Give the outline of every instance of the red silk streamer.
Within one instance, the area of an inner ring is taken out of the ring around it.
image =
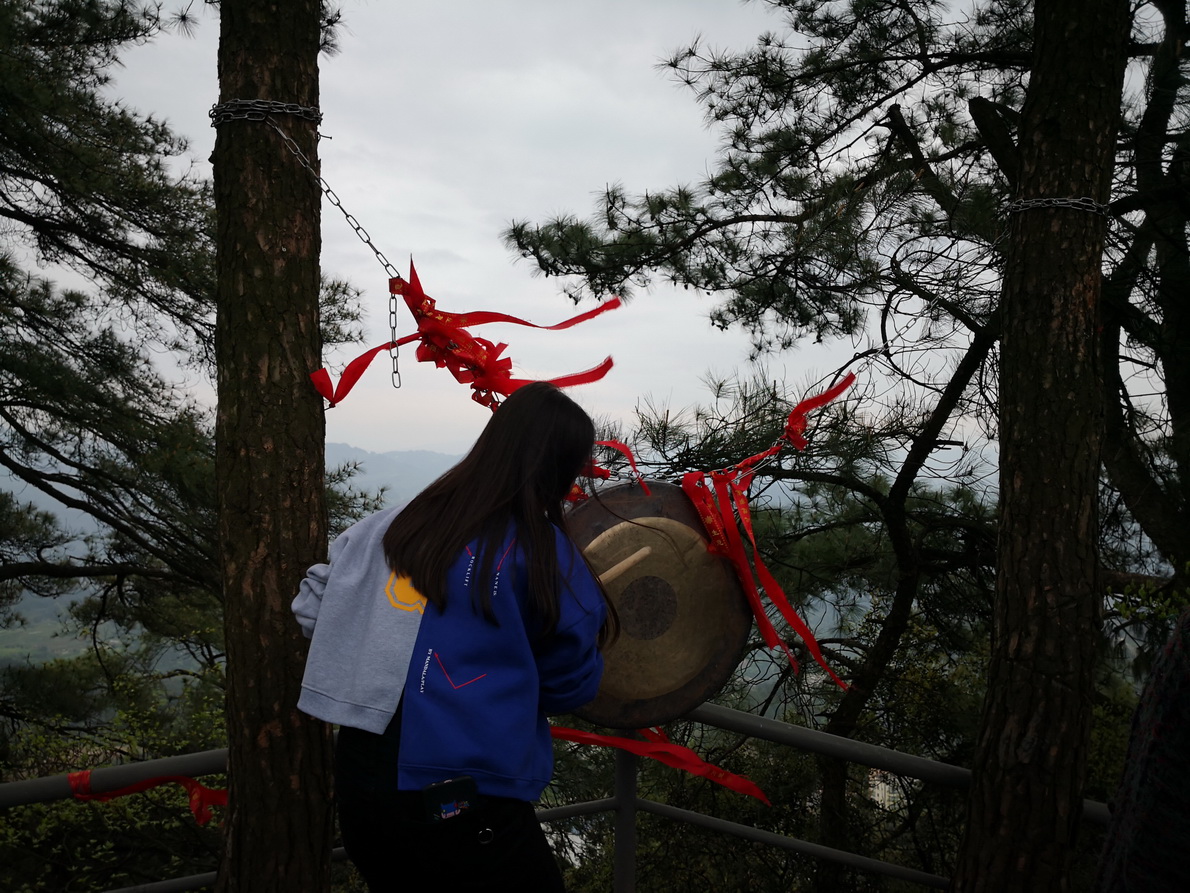
[[[211,819],[211,806],[225,806],[227,802],[227,791],[223,789],[211,789],[193,779],[185,776],[161,776],[147,779],[132,785],[111,791],[96,793],[91,792],[91,769],[68,774],[68,779],[74,799],[104,802],[120,797],[141,792],[166,783],[177,783],[187,790],[189,798],[189,807],[199,825],[204,825]]]
[[[639,485],[646,496],[652,495],[644,478],[637,468],[635,456],[627,445],[619,441],[614,440],[596,441],[595,446],[603,446],[616,450],[626,457]],[[610,470],[599,465],[592,459],[587,463],[580,475],[603,480],[609,479],[613,475]],[[580,502],[589,497],[576,482],[566,497],[567,502],[575,503]]]
[[[395,345],[391,342],[373,348],[352,360],[345,369],[337,385],[332,384],[329,373],[326,368],[320,368],[310,375],[312,381],[316,389],[329,403],[332,408],[345,397],[365,371],[377,354],[390,348]],[[400,340],[394,344],[405,344],[417,336]]]
[[[494,322],[503,322],[549,330],[565,329],[620,306],[620,299],[613,299],[597,307],[552,326],[540,326],[506,314],[483,311],[458,314],[437,310],[435,301],[424,292],[412,263],[409,281],[390,279],[390,291],[403,297],[417,324],[420,341],[416,354],[418,361],[433,362],[440,368],[447,368],[458,382],[472,386],[474,400],[495,410],[499,396],[507,396],[530,380],[511,378],[511,360],[501,355],[506,346],[473,336],[465,330],[471,326]],[[566,387],[598,380],[610,370],[612,364],[610,356],[599,366],[587,371],[549,380],[558,387]]]
[[[326,369],[320,369],[310,375],[315,387],[332,407],[344,399],[377,354],[392,347],[418,341],[415,355],[418,361],[433,362],[438,368],[447,368],[458,382],[471,385],[474,400],[495,410],[500,400],[531,380],[511,378],[511,359],[501,356],[508,344],[498,343],[472,335],[467,329],[472,326],[500,322],[547,330],[566,329],[620,306],[620,299],[614,298],[596,307],[554,325],[541,326],[510,315],[492,311],[453,313],[437,310],[435,300],[426,295],[411,263],[409,282],[396,277],[389,281],[390,293],[402,296],[417,323],[417,331],[396,341],[375,347],[351,361],[346,368],[337,385],[333,385]],[[548,380],[557,387],[568,387],[595,381],[605,376],[613,364],[609,356],[601,364],[585,371]]]
[[[842,380],[821,394],[806,399],[798,403],[791,412],[788,418],[782,439],[792,444],[796,449],[801,450],[806,447],[807,441],[802,435],[806,427],[808,413],[831,402],[844,392],[855,380],[855,373],[848,373]]]
[[[764,608],[761,590],[777,608],[781,615],[802,640],[815,660],[841,688],[847,687],[827,663],[812,632],[790,603],[782,588],[765,565],[758,550],[746,493],[758,463],[778,453],[786,442],[801,450],[808,444],[803,435],[808,413],[832,401],[855,381],[854,373],[849,373],[843,380],[823,393],[799,402],[789,414],[783,435],[774,446],[743,461],[729,469],[710,472],[690,472],[683,476],[682,487],[696,508],[709,537],[708,550],[728,559],[737,573],[765,644],[770,648],[781,647],[797,670],[798,664],[788,646],[777,633]],[[750,563],[739,528],[744,529],[752,548]]]
[[[772,805],[764,793],[752,780],[708,763],[687,747],[675,744],[660,730],[643,729],[638,732],[648,740],[640,740],[581,731],[565,727],[551,726],[552,738],[588,745],[615,747],[636,755],[657,760],[665,765],[700,776],[729,789],[759,799],[767,805]]]
[[[637,466],[634,454],[626,444],[616,440],[597,441],[596,446],[603,446],[620,452],[627,460],[637,481],[645,496],[650,496],[651,492]],[[605,479],[611,475],[603,469],[598,469],[600,478]]]

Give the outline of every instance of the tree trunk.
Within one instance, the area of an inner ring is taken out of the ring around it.
[[[218,891],[311,891],[328,889],[332,824],[329,726],[300,714],[296,707],[306,647],[288,608],[307,566],[325,556],[327,530],[324,484],[324,424],[322,402],[309,381],[309,373],[320,366],[319,293],[320,193],[316,179],[300,165],[275,128],[283,130],[312,162],[316,157],[316,122],[299,114],[278,113],[265,120],[231,120],[219,125],[213,161],[218,230],[216,351],[218,370],[216,461],[227,658],[227,718],[229,734],[229,799]],[[313,109],[318,103],[319,3],[314,0],[222,0],[219,56],[220,100],[271,100]]]
[[[1186,889],[1185,848],[1190,836],[1190,803],[1185,796],[1190,768],[1186,757],[1190,750],[1190,608],[1178,618],[1173,632],[1158,655],[1134,713],[1122,779],[1112,802],[1111,818],[1094,888],[1099,893],[1177,893]]]
[[[1001,312],[1003,325],[1000,371],[1000,533],[991,665],[964,841],[958,857],[955,891],[1065,891],[1070,859],[1080,821],[1100,600],[1097,584],[1097,500],[1102,424],[1098,328],[1105,218],[1077,207],[1030,204],[1028,200],[1088,198],[1105,203],[1110,185],[1129,19],[1126,0],[1036,0],[1034,63],[1020,127],[1020,197],[1027,203],[1011,217]]]

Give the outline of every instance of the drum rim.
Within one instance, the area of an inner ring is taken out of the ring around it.
[[[581,719],[608,728],[633,729],[662,725],[684,715],[722,690],[743,657],[753,621],[742,586],[729,561],[721,556],[712,556],[724,564],[728,590],[724,595],[731,607],[725,614],[724,645],[706,661],[702,670],[682,685],[654,697],[631,699],[611,696],[601,691],[593,701],[573,712]],[[571,537],[581,550],[613,525],[638,518],[663,517],[678,521],[690,528],[706,543],[707,537],[696,508],[679,486],[668,482],[647,480],[648,493],[636,482],[618,484],[601,489],[595,497],[579,503],[569,511],[567,518]],[[586,522],[585,528],[571,522],[576,519]]]

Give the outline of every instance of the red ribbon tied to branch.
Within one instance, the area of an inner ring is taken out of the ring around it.
[[[776,454],[788,443],[800,451],[808,444],[804,437],[808,413],[834,400],[855,381],[854,373],[850,373],[838,383],[823,393],[799,402],[789,415],[782,435],[774,446],[743,461],[728,469],[709,472],[689,472],[683,476],[682,487],[695,506],[709,537],[708,549],[730,560],[743,587],[763,640],[768,648],[781,647],[795,668],[799,665],[787,644],[778,634],[764,607],[761,592],[775,605],[781,615],[802,640],[813,658],[841,688],[847,687],[827,663],[811,630],[790,603],[782,588],[765,565],[758,550],[746,493],[758,463]],[[741,527],[748,538],[751,548],[751,563],[740,533]]]
[[[651,492],[643,476],[637,466],[636,459],[630,447],[619,440],[612,440],[595,441],[595,446],[603,446],[621,453],[627,460],[631,468],[633,476],[645,496],[650,496]],[[581,472],[581,476],[603,480],[609,479],[613,474],[610,470],[597,464],[593,458]],[[576,481],[565,500],[572,503],[587,500],[587,495]]]
[[[74,799],[104,802],[120,797],[141,792],[166,783],[177,783],[187,790],[189,799],[189,807],[199,825],[204,825],[211,819],[211,806],[225,806],[227,802],[227,790],[208,788],[190,777],[173,775],[155,777],[115,790],[98,793],[91,792],[91,769],[68,774],[68,779]]]
[[[449,370],[456,380],[471,387],[473,399],[495,410],[500,398],[507,396],[531,380],[512,378],[511,359],[502,355],[508,344],[494,342],[471,334],[468,328],[489,323],[506,323],[546,330],[563,330],[621,306],[619,298],[613,298],[590,310],[553,325],[543,326],[507,314],[491,311],[453,313],[439,310],[434,299],[425,294],[411,262],[409,281],[393,278],[389,280],[390,294],[402,296],[418,327],[415,333],[371,349],[350,362],[336,385],[332,384],[328,371],[323,367],[310,375],[314,385],[332,407],[343,400],[378,353],[417,340],[416,359]],[[613,367],[612,358],[608,357],[597,366],[585,371],[547,380],[558,387],[568,387],[600,380]]]

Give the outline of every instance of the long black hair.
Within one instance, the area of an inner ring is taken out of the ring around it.
[[[539,615],[542,633],[548,635],[556,626],[559,614],[560,577],[554,526],[564,527],[564,500],[591,456],[595,433],[593,422],[582,408],[553,385],[535,381],[514,391],[492,416],[467,456],[414,498],[391,523],[382,541],[386,559],[393,571],[410,577],[413,587],[439,609],[445,608],[447,572],[468,543],[478,540],[479,572],[473,583],[473,595],[486,616],[491,620],[490,587],[481,581],[489,580],[497,553],[512,521],[528,564],[530,598]]]

